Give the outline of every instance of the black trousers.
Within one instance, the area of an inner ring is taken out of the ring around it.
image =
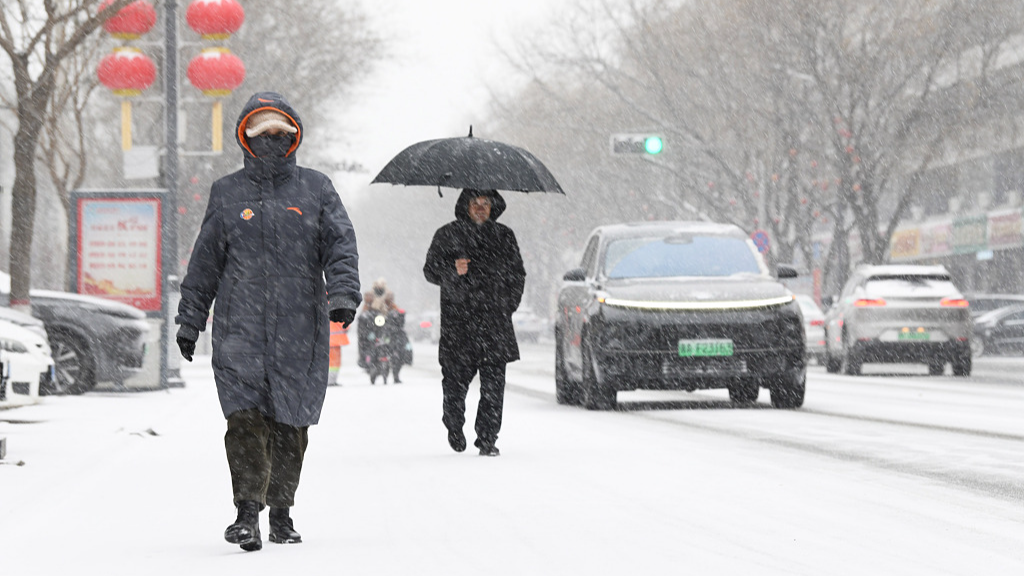
[[[308,442],[308,427],[294,427],[280,423],[254,409],[233,412],[227,419],[227,430],[224,440],[231,477],[235,503],[244,500],[253,500],[270,507],[279,508],[291,507],[294,503],[294,496],[299,482],[304,455]]]
[[[506,364],[492,365],[442,364],[443,412],[442,422],[450,430],[461,430],[465,423],[465,402],[469,386],[478,371],[480,375],[481,391],[475,426],[477,437],[476,445],[495,443],[502,424],[503,400],[504,396]]]

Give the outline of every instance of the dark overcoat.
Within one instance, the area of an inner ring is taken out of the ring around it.
[[[236,123],[236,139],[244,154],[244,168],[213,183],[206,213],[183,281],[176,323],[203,330],[212,304],[216,298],[212,336],[214,373],[224,417],[238,410],[256,408],[276,421],[293,426],[306,426],[318,423],[328,381],[329,347],[329,309],[357,309],[362,299],[359,282],[357,245],[352,223],[328,176],[296,165],[295,151],[302,142],[302,123],[297,113],[278,93],[262,92],[251,97]],[[270,108],[289,116],[298,129],[293,146],[284,158],[258,158],[251,153],[244,130],[248,119],[253,113]]]
[[[427,254],[424,272],[427,281],[440,286],[441,312],[441,330],[439,346],[439,360],[442,365],[461,364],[473,365],[502,364],[520,359],[511,316],[521,303],[526,274],[515,234],[510,228],[496,221],[505,210],[506,202],[495,190],[483,192],[464,190],[455,205],[456,220],[436,230]],[[490,196],[492,203],[490,219],[480,226],[471,221],[468,210],[469,200],[480,195]],[[462,276],[457,275],[454,261],[459,258],[470,258],[469,272]]]

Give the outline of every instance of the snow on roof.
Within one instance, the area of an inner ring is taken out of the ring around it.
[[[943,265],[863,265],[857,270],[866,276],[887,275],[949,275],[948,271]]]

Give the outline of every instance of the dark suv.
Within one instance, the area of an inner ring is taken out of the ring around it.
[[[774,277],[746,233],[734,225],[688,222],[650,222],[602,226],[592,231],[579,267],[566,273],[558,298],[559,308],[555,329],[556,351],[556,400],[564,404],[581,404],[590,409],[611,409],[617,405],[617,392],[641,389],[668,390],[728,389],[732,402],[748,405],[756,402],[761,388],[768,388],[772,405],[777,408],[800,408],[805,398],[805,336],[800,308],[791,292]],[[778,277],[796,277],[794,268],[779,265]]]
[[[98,381],[120,382],[142,368],[149,325],[144,312],[129,305],[95,297],[57,291],[31,290],[32,315],[44,322],[56,366],[56,380],[53,393],[81,394],[92,389]],[[10,275],[0,272],[0,301],[9,306],[10,294]]]

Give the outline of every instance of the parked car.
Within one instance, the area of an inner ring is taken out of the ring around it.
[[[804,400],[806,367],[804,333],[800,310],[792,293],[774,278],[753,243],[741,229],[733,225],[687,222],[647,222],[598,227],[589,236],[579,267],[566,273],[558,298],[559,312],[555,326],[556,356],[556,397],[560,404],[582,404],[589,409],[614,408],[618,391],[641,389],[728,389],[731,400],[739,404],[755,403],[761,387],[769,389],[772,405],[778,408],[799,408]],[[778,277],[796,277],[793,267],[778,266]]]
[[[995,310],[1009,306],[1018,305],[1024,305],[1024,295],[1014,294],[969,294],[964,297],[969,303],[969,309],[972,318],[977,318],[982,315]]]
[[[44,340],[48,338],[45,328],[44,322],[30,315],[12,309],[7,306],[0,306],[0,320],[7,321],[33,332],[42,337]]]
[[[0,391],[0,401],[10,402],[17,395],[28,401],[39,396],[42,388],[52,382],[54,375],[54,363],[49,346],[45,337],[12,323],[0,319],[0,347],[4,352],[4,370],[5,380],[4,389]]]
[[[825,345],[824,314],[811,295],[797,294],[796,300],[801,309],[805,334],[806,350],[808,358],[814,357],[819,365],[825,365]]]
[[[44,322],[56,367],[55,393],[79,394],[92,389],[98,381],[120,381],[142,368],[149,326],[144,312],[130,305],[95,297],[64,292],[31,289],[32,315]],[[0,304],[9,305],[10,295],[10,275],[0,272]]]
[[[543,333],[547,333],[548,325],[546,320],[531,310],[526,308],[522,308],[512,313],[512,320],[517,340],[525,342],[537,342]]]
[[[883,265],[879,266],[861,266],[853,273],[838,298],[828,298],[833,301],[826,316],[827,371],[859,375],[864,362],[901,363],[926,363],[931,375],[942,375],[946,363],[951,363],[954,376],[969,376],[972,369],[970,343],[972,328],[968,302],[958,290],[944,266]]]
[[[975,318],[973,337],[971,341],[971,350],[974,357],[989,354],[1019,354],[1024,353],[1024,304],[1016,304],[987,312]]]

